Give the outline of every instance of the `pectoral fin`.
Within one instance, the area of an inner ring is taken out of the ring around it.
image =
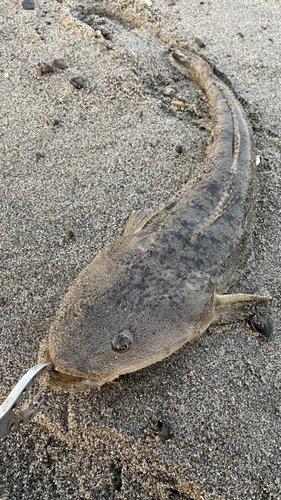
[[[266,296],[251,294],[247,294],[240,293],[234,294],[215,295],[215,305],[214,316],[212,324],[222,324],[227,323],[234,322],[241,319],[245,319],[251,307],[255,302],[265,300],[269,300],[271,299],[270,295]]]
[[[149,209],[144,212],[138,211],[133,211],[130,216],[126,224],[126,226],[124,232],[124,236],[126,236],[130,234],[135,234],[142,230],[145,225],[154,217],[158,210],[150,209]]]
[[[178,199],[178,194],[171,199],[166,203],[161,203],[158,207],[146,210],[145,212],[139,211],[133,211],[130,216],[128,220],[123,234],[126,236],[132,234],[137,234],[147,226],[153,224],[160,224],[167,216],[177,203]]]

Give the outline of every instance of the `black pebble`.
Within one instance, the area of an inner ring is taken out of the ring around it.
[[[200,48],[204,48],[206,46],[204,42],[200,39],[196,37],[195,40],[195,41],[198,45]]]
[[[53,66],[58,69],[62,69],[63,70],[68,68],[68,64],[62,59],[55,59],[53,62]]]
[[[23,0],[22,5],[23,9],[26,10],[33,10],[35,9],[35,5],[34,0]]]
[[[158,434],[162,441],[164,442],[172,438],[171,430],[169,425],[163,421],[158,421],[157,425],[158,427]]]
[[[256,318],[254,319],[249,319],[248,322],[253,331],[257,332],[258,333],[262,336],[266,338],[269,338],[270,335],[267,324],[266,323],[262,318]]]
[[[75,236],[72,230],[68,230],[65,234],[65,238],[66,240],[70,240],[74,239],[74,235]]]
[[[52,73],[54,72],[54,68],[50,65],[45,63],[43,63],[40,67],[38,72],[39,76],[43,76],[45,74]]]
[[[181,154],[183,151],[183,149],[181,145],[177,145],[175,149],[178,154]]]
[[[84,87],[84,84],[81,78],[77,77],[73,77],[70,81],[70,83],[78,89],[80,89]]]

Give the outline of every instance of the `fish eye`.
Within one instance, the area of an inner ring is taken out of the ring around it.
[[[111,343],[112,349],[117,352],[122,353],[127,351],[131,348],[132,344],[132,339],[128,336],[129,332],[125,331],[127,332],[122,332],[116,335],[113,339]]]

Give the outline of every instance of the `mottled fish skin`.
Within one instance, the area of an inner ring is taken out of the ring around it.
[[[215,76],[206,62],[192,53],[176,49],[169,57],[173,66],[200,86],[207,96],[211,115],[215,123],[208,151],[206,168],[209,172],[200,184],[188,185],[170,201],[157,209],[139,214],[133,213],[122,236],[116,240],[95,258],[80,274],[64,298],[47,338],[41,349],[40,359],[52,361],[58,373],[50,377],[46,383],[62,390],[81,390],[86,378],[98,386],[113,380],[122,374],[135,371],[161,360],[206,330],[214,318],[216,294],[222,294],[226,289],[236,267],[242,264],[252,216],[252,197],[255,164],[250,127],[241,105],[227,86]]]

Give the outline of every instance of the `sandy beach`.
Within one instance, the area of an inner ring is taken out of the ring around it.
[[[168,200],[192,178],[204,176],[206,150],[212,128],[206,100],[199,87],[171,68],[168,58],[171,47],[189,48],[205,58],[242,103],[253,130],[257,163],[253,244],[245,266],[234,275],[230,292],[271,294],[272,301],[255,305],[253,314],[265,318],[271,334],[267,340],[255,334],[244,320],[212,328],[170,357],[141,371],[121,376],[117,383],[79,394],[65,394],[51,390],[38,381],[30,392],[29,401],[44,397],[44,403],[30,424],[0,442],[0,500],[60,499],[127,500],[165,499],[200,500],[280,500],[281,362],[280,320],[281,210],[280,194],[281,72],[280,1],[271,0],[205,1],[193,0],[119,0],[115,1],[31,0],[22,2],[2,0],[0,8],[1,166],[0,171],[0,303],[1,321],[0,404],[23,374],[37,362],[40,343],[45,338],[66,290],[82,269],[109,243],[121,234],[132,210],[146,210]],[[184,108],[171,107],[168,88],[174,88],[173,98],[184,103]],[[169,434],[167,440],[158,435],[160,426]]]

